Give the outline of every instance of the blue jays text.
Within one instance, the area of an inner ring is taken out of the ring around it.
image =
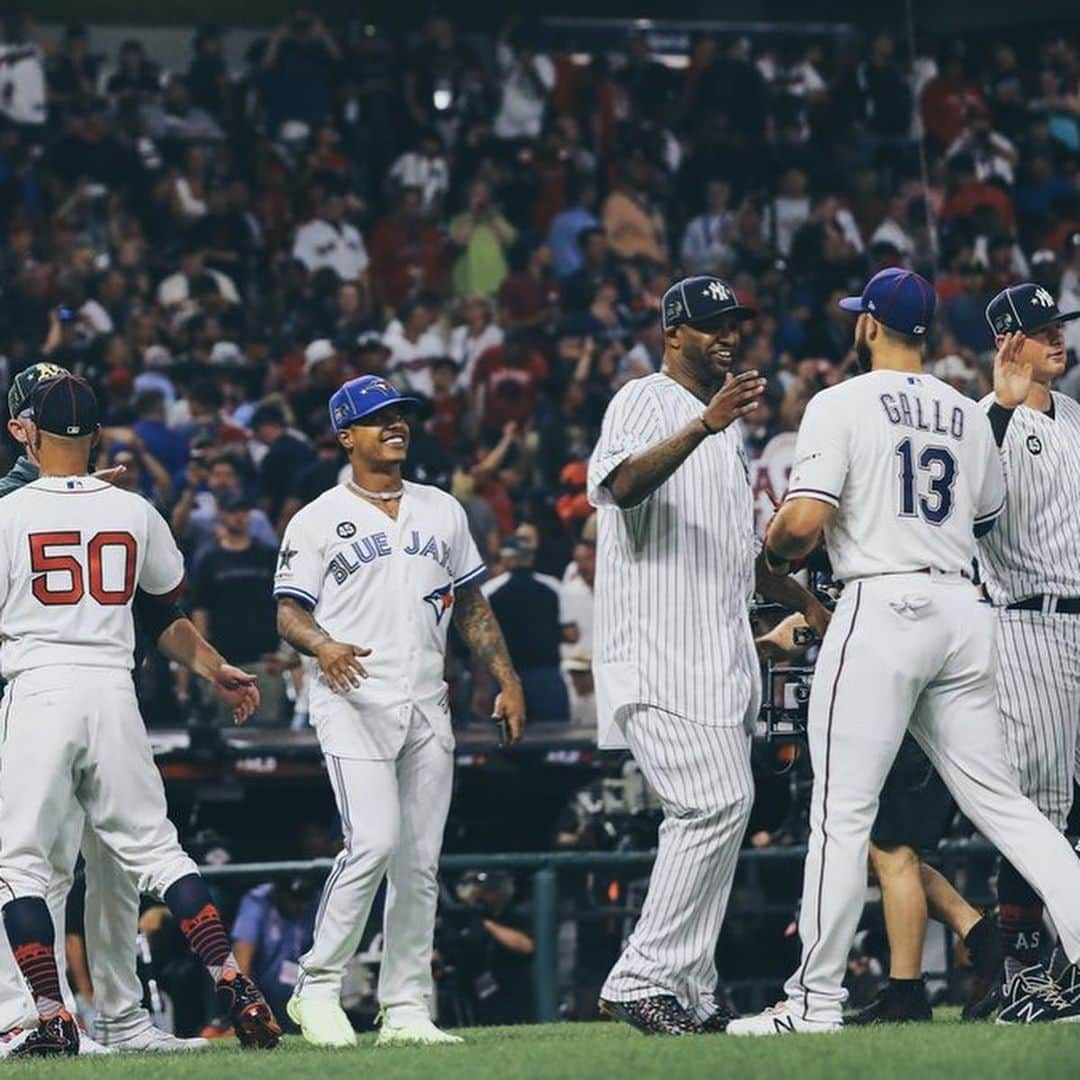
[[[337,553],[328,565],[328,571],[333,577],[336,583],[341,584],[364,565],[393,554],[393,548],[385,532],[379,531],[354,540],[345,548]],[[432,535],[422,542],[420,532],[412,530],[409,542],[402,550],[405,555],[431,559],[449,572],[453,549],[446,542]]]

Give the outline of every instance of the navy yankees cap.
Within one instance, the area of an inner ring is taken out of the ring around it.
[[[1053,323],[1069,322],[1080,317],[1080,311],[1065,313],[1060,311],[1052,294],[1042,286],[1030,282],[1026,282],[1002,290],[988,304],[985,314],[994,335],[1002,335],[1018,331],[1034,333]]]
[[[699,329],[710,330],[723,316],[734,314],[740,321],[756,317],[756,311],[741,304],[730,286],[720,278],[708,275],[685,278],[669,287],[663,296],[661,314],[662,326],[665,331],[679,325],[690,325]]]
[[[330,419],[335,431],[339,431],[381,409],[394,405],[406,410],[414,410],[421,405],[418,399],[402,395],[395,386],[383,378],[375,375],[367,375],[347,381],[331,396],[329,404]]]
[[[82,379],[67,372],[53,378],[40,381],[34,385],[31,401],[34,422],[40,430],[57,435],[75,438],[93,434],[98,428],[98,405],[93,389]]]
[[[920,336],[927,333],[934,317],[936,298],[932,285],[923,277],[913,272],[894,267],[882,270],[872,277],[865,287],[861,296],[843,298],[838,305],[845,310],[858,313],[868,313],[884,325],[902,334]]]

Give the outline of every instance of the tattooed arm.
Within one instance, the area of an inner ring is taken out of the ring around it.
[[[489,602],[478,586],[469,586],[456,593],[454,607],[454,623],[479,667],[498,683],[500,689],[496,696],[493,714],[497,719],[505,719],[510,743],[518,742],[523,735],[525,723],[525,706],[521,683],[510,659],[504,638]]]
[[[312,613],[299,602],[287,597],[279,597],[277,607],[277,628],[280,635],[301,654],[316,658],[327,682],[334,691],[344,693],[361,685],[360,680],[367,678],[367,672],[357,658],[369,656],[372,650],[360,646],[335,641],[316,621]]]

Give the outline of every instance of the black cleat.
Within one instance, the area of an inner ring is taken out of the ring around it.
[[[712,1034],[725,1033],[730,1022],[738,1018],[739,1014],[727,1006],[718,1003],[717,1008],[708,1018],[700,1022],[698,1030],[700,1034]]]
[[[845,1025],[861,1026],[928,1022],[932,1021],[932,1011],[927,995],[924,981],[920,980],[912,985],[901,988],[890,980],[871,1003],[855,1014],[844,1018]]]
[[[998,927],[995,920],[985,915],[968,933],[964,939],[970,958],[973,976],[970,993],[962,1011],[962,1020],[967,1021],[987,1020],[1001,1005],[1000,993],[1003,979],[1002,973],[1004,958]]]
[[[1040,963],[1017,972],[1004,986],[1002,992],[1002,1008],[997,1018],[997,1024],[1066,1023],[1080,1022],[1080,1003],[1070,1003],[1063,995],[1060,989]]]
[[[1080,1004],[1080,964],[1070,964],[1061,973],[1056,980],[1063,998],[1071,1005]]]
[[[58,1056],[73,1056],[79,1054],[79,1033],[77,1025],[69,1013],[61,1012],[48,1020],[45,1020],[18,1046],[10,1052],[9,1057]]]
[[[600,999],[599,1008],[601,1012],[614,1019],[628,1024],[647,1035],[659,1034],[677,1036],[695,1034],[700,1031],[699,1025],[672,995],[659,995],[652,997],[623,1002]]]
[[[220,1012],[231,1020],[237,1038],[244,1048],[272,1049],[278,1045],[282,1031],[265,999],[252,980],[238,972],[229,972],[219,980],[216,987]]]

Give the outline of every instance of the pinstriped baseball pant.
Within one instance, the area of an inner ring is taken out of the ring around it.
[[[701,1020],[712,1014],[717,980],[715,950],[731,890],[739,849],[748,823],[754,792],[750,761],[750,738],[742,727],[708,727],[652,707],[638,706],[622,726],[635,761],[662,802],[664,818],[659,835],[658,851],[641,916],[601,993],[606,1000],[628,1001],[669,993]]]
[[[999,611],[995,658],[997,701],[1003,717],[1003,732],[1007,758],[1016,770],[1020,788],[1057,827],[1064,830],[1073,800],[1073,776],[1080,768],[1080,616],[1020,611]]]

